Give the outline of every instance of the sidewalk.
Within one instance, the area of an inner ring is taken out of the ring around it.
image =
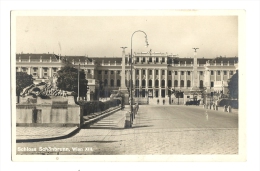
[[[88,127],[101,119],[121,110],[121,107],[116,106],[105,111],[96,113],[86,116],[82,117],[84,118],[84,124],[80,127],[75,126],[73,127],[16,127],[16,142],[29,142],[46,141],[50,141],[54,140],[67,138],[77,133],[81,128],[82,127]]]

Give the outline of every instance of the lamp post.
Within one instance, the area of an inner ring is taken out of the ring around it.
[[[132,43],[133,35],[138,32],[141,32],[145,34],[145,40],[147,48],[149,44],[148,45],[147,35],[144,31],[140,30],[138,30],[134,32],[131,37],[131,59],[130,63],[131,61],[130,66],[130,103],[131,115],[130,119],[131,117],[131,123],[133,120],[133,106],[132,108],[133,103],[133,99],[132,88],[133,90],[132,85],[132,81],[133,83],[132,76],[132,65],[133,63],[132,56],[133,58],[132,53]]]

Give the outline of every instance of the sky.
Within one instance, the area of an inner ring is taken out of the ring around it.
[[[163,16],[156,16],[149,15],[145,16],[16,16],[16,53],[52,53],[70,56],[72,55],[79,56],[85,55],[91,57],[122,57],[122,49],[119,47],[127,47],[126,52],[127,54],[131,52],[131,36],[137,30],[143,30],[147,35],[149,46],[145,48],[145,35],[140,32],[135,33],[132,40],[132,46],[133,52],[147,52],[149,51],[166,53],[176,55],[180,57],[192,57],[194,51],[192,48],[198,48],[196,56],[201,57],[214,58],[218,56],[222,56],[231,57],[238,56],[238,16],[173,16],[169,15]]]

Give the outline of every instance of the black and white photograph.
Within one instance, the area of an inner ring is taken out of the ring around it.
[[[15,11],[11,11],[11,40],[12,56],[11,60],[12,86],[12,161],[50,161],[54,160],[67,161],[167,161],[245,161],[245,114],[240,102],[239,80],[241,59],[244,60],[244,47],[239,45],[240,38],[243,34],[245,10],[204,10],[192,11],[164,10],[139,10],[119,11],[115,10],[77,11]]]

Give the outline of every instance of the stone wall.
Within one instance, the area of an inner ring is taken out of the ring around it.
[[[81,111],[80,113],[80,106],[76,105],[71,105],[67,104],[59,105],[56,102],[56,106],[53,102],[53,104],[17,104],[16,107],[16,125],[19,126],[80,126],[83,121],[83,115]]]

